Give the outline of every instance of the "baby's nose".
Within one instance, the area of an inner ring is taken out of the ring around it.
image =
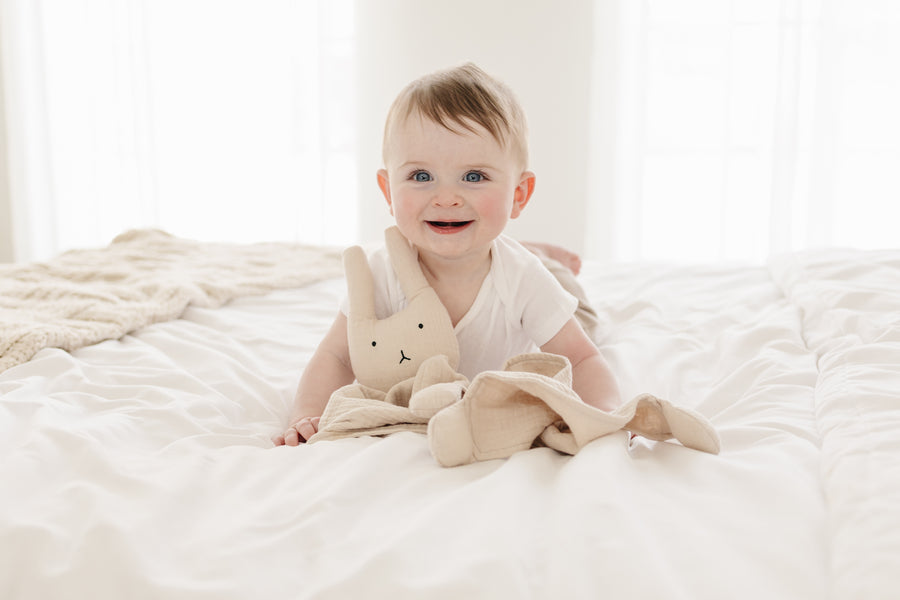
[[[434,206],[449,207],[458,206],[463,204],[463,199],[455,190],[448,187],[445,187],[438,190],[434,196],[432,201]]]

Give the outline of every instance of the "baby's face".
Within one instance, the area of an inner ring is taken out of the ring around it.
[[[509,219],[517,217],[528,198],[522,182],[524,177],[533,175],[524,171],[511,151],[502,147],[485,128],[475,125],[475,132],[462,129],[457,133],[415,114],[395,128],[388,145],[390,155],[386,157],[386,169],[379,172],[379,182],[400,230],[419,249],[421,258],[484,258],[493,240],[502,233]]]

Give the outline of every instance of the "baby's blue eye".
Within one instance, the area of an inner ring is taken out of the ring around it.
[[[424,171],[418,171],[413,174],[413,179],[417,182],[428,182],[432,180],[430,174]]]
[[[476,171],[472,171],[465,174],[464,181],[473,183],[482,181],[484,177],[482,173]]]

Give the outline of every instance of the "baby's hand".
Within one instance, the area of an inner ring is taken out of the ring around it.
[[[272,438],[273,443],[277,446],[285,445],[290,446],[296,446],[300,443],[304,443],[318,431],[320,417],[302,417],[292,423],[286,431],[282,434]]]

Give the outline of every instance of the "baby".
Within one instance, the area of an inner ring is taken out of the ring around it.
[[[517,218],[526,207],[534,191],[535,174],[527,170],[527,136],[523,111],[509,89],[474,65],[467,65],[425,76],[409,84],[394,101],[386,121],[383,146],[384,169],[377,171],[377,182],[400,231],[417,250],[422,271],[448,311],[460,345],[460,372],[471,379],[480,371],[501,369],[506,359],[525,352],[540,351],[567,356],[573,367],[573,389],[586,403],[608,412],[621,404],[617,383],[607,364],[574,315],[579,303],[542,264],[536,253],[549,253],[576,274],[581,264],[576,256],[553,246],[535,245],[531,251],[503,234],[509,220]],[[320,415],[334,390],[355,381],[348,352],[346,302],[301,376],[289,428],[273,440],[276,445],[297,445],[316,433]],[[405,306],[405,299],[383,248],[368,258],[376,283],[376,315],[381,320]]]

